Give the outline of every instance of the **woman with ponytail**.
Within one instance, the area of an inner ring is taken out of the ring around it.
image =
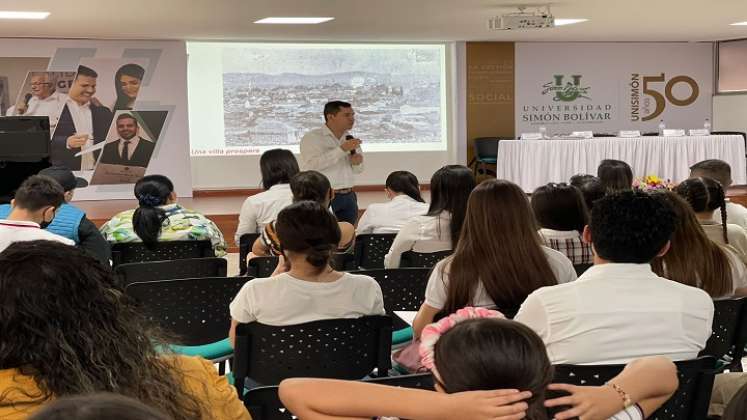
[[[299,201],[281,210],[275,225],[282,247],[283,261],[273,277],[255,279],[245,284],[230,305],[232,323],[229,335],[233,341],[235,334],[235,328],[238,323],[258,322],[269,325],[290,325],[325,319],[346,318],[356,318],[368,315],[384,315],[382,291],[377,282],[369,276],[338,272],[330,266],[330,260],[340,240],[340,230],[336,218],[327,208],[314,201]]]
[[[140,179],[135,185],[134,192],[139,204],[138,208],[119,213],[100,228],[101,232],[110,243],[142,242],[149,248],[154,248],[158,242],[165,241],[190,240],[210,240],[217,257],[225,255],[226,245],[222,233],[214,223],[203,215],[184,208],[177,204],[173,183],[164,175],[149,175]]]
[[[739,254],[742,259],[747,261],[747,234],[743,228],[737,225],[727,223],[726,203],[724,190],[719,182],[707,177],[698,177],[685,180],[675,188],[675,192],[687,201],[694,211],[706,235],[711,240],[722,245],[729,245]],[[720,210],[720,219],[713,217],[716,210]]]
[[[394,171],[386,178],[385,194],[390,201],[386,203],[378,203],[370,204],[358,222],[357,234],[366,234],[397,233],[407,221],[413,217],[425,215],[428,211],[428,205],[421,196],[418,180],[415,175],[407,171]]]

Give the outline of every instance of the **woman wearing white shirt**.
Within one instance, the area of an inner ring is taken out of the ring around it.
[[[260,233],[265,225],[276,219],[279,212],[284,208],[292,203],[292,195],[289,184],[291,178],[300,171],[295,157],[290,151],[282,149],[272,149],[263,153],[260,159],[260,167],[263,187],[265,191],[249,197],[243,203],[239,216],[239,222],[235,237],[236,244],[238,244],[241,235],[249,233]]]
[[[415,216],[425,215],[428,210],[428,205],[421,196],[418,180],[413,173],[405,171],[394,171],[386,178],[385,194],[390,201],[386,203],[378,203],[370,204],[358,222],[356,234],[374,234],[397,233],[408,220]]]
[[[536,226],[526,194],[517,185],[505,180],[487,180],[478,185],[470,195],[463,230],[454,254],[436,265],[427,284],[425,299],[413,323],[415,337],[419,337],[422,329],[433,321],[436,314],[442,311],[448,314],[467,306],[494,307],[505,314],[514,314],[529,294],[538,288],[573,281],[577,277],[571,262],[561,253],[541,245]]]
[[[399,268],[402,253],[409,251],[424,253],[430,253],[455,249],[463,223],[469,195],[475,185],[475,181],[471,171],[463,165],[447,165],[436,171],[431,179],[431,201],[427,215],[413,217],[404,224],[396,236],[391,247],[384,260],[385,268]]]
[[[651,262],[652,269],[658,275],[680,283],[703,289],[714,299],[730,298],[736,296],[747,296],[747,269],[736,253],[731,251],[728,245],[722,246],[708,238],[699,223],[694,212],[685,200],[675,193],[667,191],[659,195],[669,202],[676,215],[675,229],[670,240],[670,247],[667,253]]]
[[[377,282],[369,276],[338,272],[329,265],[330,259],[340,240],[341,233],[335,216],[325,207],[314,201],[299,201],[281,211],[275,224],[278,236],[283,245],[284,258],[272,277],[255,279],[245,284],[230,305],[232,321],[230,336],[233,342],[236,324],[241,323],[258,322],[273,326],[291,325],[325,319],[346,318],[356,318],[368,315],[384,315],[382,292]]]

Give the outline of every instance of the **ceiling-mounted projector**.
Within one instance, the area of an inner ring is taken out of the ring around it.
[[[543,10],[538,10],[534,12],[526,12],[526,7],[519,7],[519,11],[498,16],[489,19],[488,23],[489,29],[494,30],[538,29],[547,28],[551,28],[555,27],[554,18],[551,13],[549,5]]]

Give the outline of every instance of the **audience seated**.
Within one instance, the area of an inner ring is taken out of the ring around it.
[[[447,165],[436,171],[431,179],[431,201],[428,211],[425,215],[414,217],[404,224],[397,234],[391,247],[384,260],[385,268],[399,268],[402,253],[409,251],[428,253],[455,249],[457,245],[466,210],[468,196],[476,184],[472,173],[469,168],[461,165]]]
[[[88,219],[83,211],[69,203],[72,199],[76,188],[88,186],[87,181],[82,178],[75,177],[69,169],[57,166],[40,170],[39,175],[47,176],[58,182],[64,188],[64,202],[58,209],[52,222],[45,230],[67,238],[73,240],[78,247],[108,266],[111,258],[111,252],[109,244],[103,237],[96,226]],[[11,210],[10,204],[0,205],[0,219],[6,219]]]
[[[606,191],[600,180],[595,176],[587,174],[581,174],[572,176],[569,182],[581,191],[588,210],[589,212],[593,208],[593,204],[597,199],[601,198],[605,195]]]
[[[696,358],[711,335],[714,309],[712,298],[702,290],[665,279],[653,273],[650,264],[654,258],[663,256],[668,251],[675,222],[675,214],[666,202],[639,191],[621,191],[597,200],[592,211],[590,224],[584,231],[584,239],[593,245],[595,266],[590,268],[574,282],[539,289],[530,294],[514,319],[531,327],[545,342],[552,363],[589,364],[613,364],[626,363],[635,358],[654,355],[666,356],[673,360],[684,360]]]
[[[290,185],[294,203],[302,201],[315,201],[329,210],[334,193],[326,176],[316,171],[304,171],[297,174],[291,178]],[[282,255],[282,246],[273,221],[265,226],[260,236],[253,245],[250,260],[254,256]],[[335,252],[347,252],[352,249],[355,236],[355,227],[347,222],[337,222],[341,235]]]
[[[284,380],[280,386],[280,396],[286,407],[301,419],[369,418],[373,416],[391,416],[422,419],[548,419],[545,407],[572,406],[557,415],[556,419],[643,419],[664,403],[676,390],[678,382],[674,364],[664,358],[651,358],[634,361],[609,382],[631,396],[630,406],[625,408],[620,395],[609,385],[594,387],[582,387],[559,384],[550,385],[553,370],[540,338],[528,328],[516,322],[495,318],[501,314],[480,308],[466,308],[426,328],[420,350],[423,363],[433,374],[436,392],[396,388],[359,382],[304,378]],[[545,401],[546,389],[570,392],[570,396]]]
[[[0,254],[0,384],[0,418],[7,420],[24,419],[44,404],[59,397],[98,392],[112,392],[133,398],[168,415],[174,420],[225,419],[249,419],[249,415],[224,377],[219,377],[211,362],[195,357],[177,356],[163,353],[168,346],[142,313],[117,286],[113,274],[94,259],[69,246],[50,241],[32,241],[13,244]]]
[[[377,282],[369,276],[338,272],[329,267],[330,259],[340,241],[340,231],[337,220],[327,207],[313,201],[300,201],[289,206],[281,211],[275,224],[283,255],[274,276],[255,279],[246,283],[230,305],[232,323],[229,335],[234,342],[236,324],[255,322],[276,326],[297,324],[325,319],[344,318],[355,318],[368,315],[384,315],[382,291]]]
[[[597,175],[606,192],[631,189],[633,181],[633,173],[631,168],[626,162],[612,159],[603,159],[598,167]]]
[[[31,420],[158,420],[171,420],[165,414],[134,399],[120,395],[108,393],[97,393],[61,398],[48,404],[28,419]]]
[[[679,184],[674,190],[688,202],[694,211],[705,233],[712,241],[724,245],[729,245],[736,250],[741,258],[747,261],[747,234],[743,228],[737,225],[727,223],[727,214],[724,190],[718,182],[710,178],[691,178]],[[720,209],[720,221],[714,220],[716,209]]]
[[[249,197],[244,201],[240,211],[238,225],[235,236],[235,243],[238,244],[241,235],[249,233],[261,233],[265,225],[275,220],[279,211],[292,203],[292,193],[289,185],[291,178],[299,172],[298,164],[292,152],[282,149],[272,149],[263,153],[260,159],[260,170],[262,177],[262,184],[265,191]]]
[[[540,228],[539,234],[543,244],[564,254],[575,265],[592,264],[592,255],[591,246],[583,241],[581,236],[584,228],[588,221],[588,212],[581,192],[575,187],[563,183],[557,184],[552,183],[539,187],[532,193],[531,204],[534,215]]]
[[[717,159],[710,159],[699,162],[690,167],[690,178],[706,177],[711,178],[719,182],[726,191],[733,183],[731,176],[731,168],[728,163]],[[738,225],[744,229],[747,229],[747,208],[726,199],[726,203],[727,223]],[[714,220],[721,222],[721,214],[714,214]]]
[[[149,175],[142,178],[135,184],[134,193],[139,203],[139,208],[119,213],[100,228],[101,232],[110,243],[142,242],[149,247],[155,247],[158,242],[185,240],[210,240],[216,256],[220,257],[226,254],[226,243],[220,230],[211,220],[199,213],[182,207],[178,204],[173,184],[168,178],[162,175]]]
[[[671,245],[667,253],[652,261],[652,269],[658,275],[688,285],[704,289],[713,299],[726,298],[737,296],[747,296],[747,269],[742,261],[735,252],[710,240],[705,234],[689,204],[682,198],[674,192],[667,191],[655,194],[656,198],[662,198],[672,207],[675,213],[675,226],[671,241]]]
[[[11,210],[5,220],[0,220],[0,252],[15,242],[39,240],[41,239],[61,242],[68,245],[75,245],[74,241],[45,230],[53,220],[57,211],[64,202],[64,192],[62,187],[54,180],[48,177],[40,175],[35,175],[28,178],[20,185],[15,194],[15,198],[11,202]]]
[[[513,315],[529,294],[540,287],[576,280],[576,273],[570,261],[561,253],[541,244],[526,194],[516,185],[507,181],[491,179],[483,182],[474,189],[469,198],[463,228],[454,254],[441,261],[434,267],[426,287],[425,300],[418,313],[413,324],[415,336],[419,336],[423,328],[432,322],[437,313],[443,311],[448,314],[466,306],[493,307]]]
[[[721,416],[721,420],[743,420],[747,411],[747,373],[741,372],[728,372],[716,375],[708,413],[711,416]]]
[[[426,214],[428,210],[428,205],[421,196],[418,180],[414,174],[406,171],[394,171],[386,178],[385,194],[390,201],[386,203],[374,203],[369,205],[357,223],[356,234],[372,234],[397,233],[407,221],[416,216],[421,216]]]

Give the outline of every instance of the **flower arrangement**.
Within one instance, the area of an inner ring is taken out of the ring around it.
[[[665,180],[655,175],[647,175],[647,176],[634,179],[633,184],[633,188],[638,190],[645,191],[667,190],[671,190],[675,187],[675,183],[668,179]]]

